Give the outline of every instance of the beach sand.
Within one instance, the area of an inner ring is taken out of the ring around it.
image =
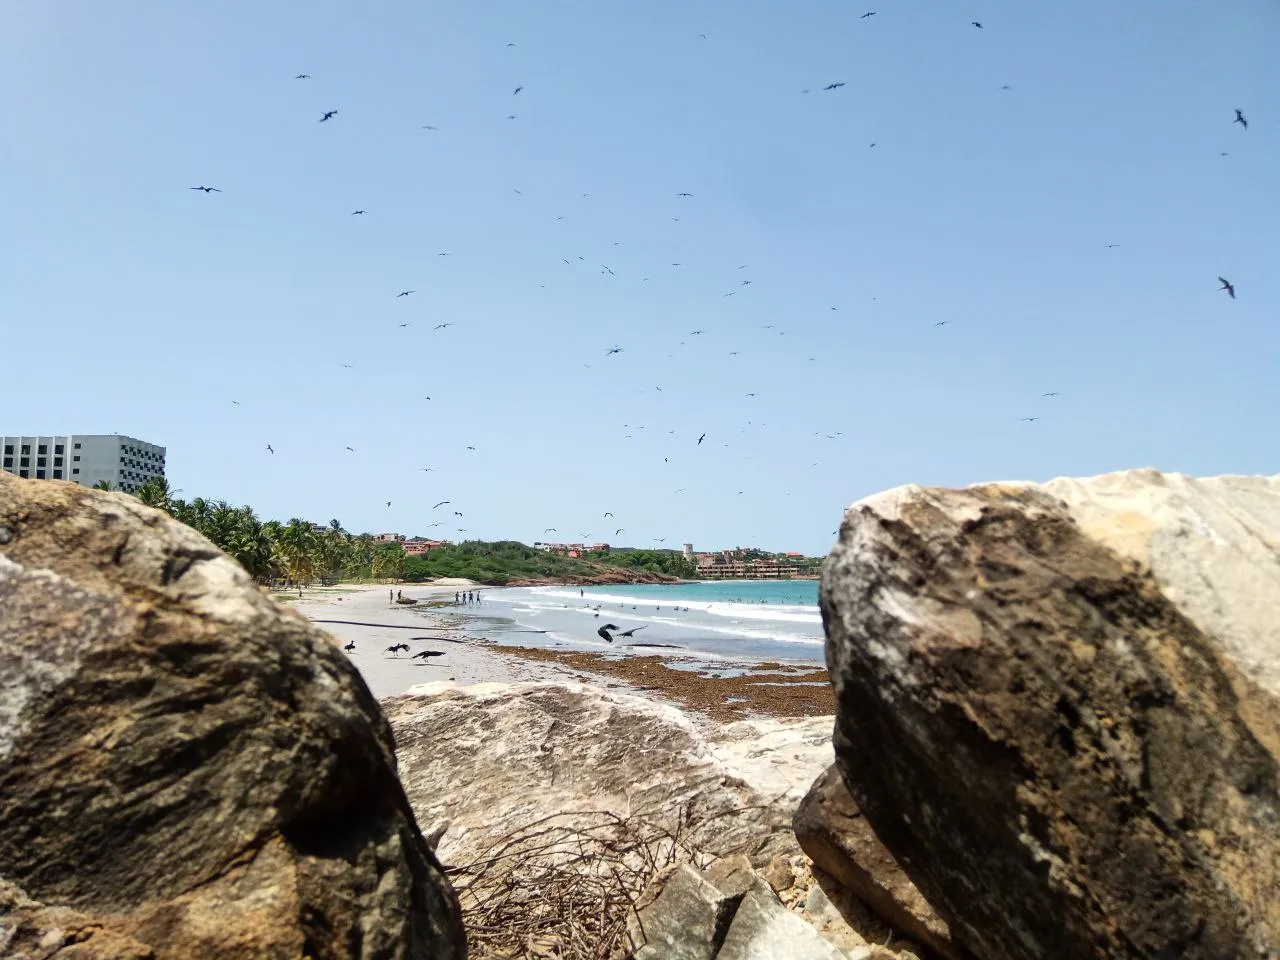
[[[340,645],[355,641],[351,657],[377,699],[403,693],[419,683],[451,680],[460,684],[576,680],[672,702],[684,709],[721,721],[737,720],[753,714],[781,717],[834,715],[834,697],[825,671],[778,664],[743,663],[746,674],[728,677],[706,677],[693,670],[673,668],[685,658],[655,654],[619,655],[518,647],[493,643],[466,635],[466,619],[435,613],[421,604],[447,600],[470,584],[460,581],[423,585],[342,585],[312,590],[287,604],[331,634]],[[425,649],[444,653],[425,662],[383,653],[389,645],[407,641],[413,654]],[[397,589],[422,603],[415,608],[391,604],[388,591]]]

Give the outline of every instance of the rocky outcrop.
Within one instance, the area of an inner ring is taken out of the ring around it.
[[[0,952],[9,957],[126,958],[459,958],[466,956],[456,899],[420,833],[399,783],[391,731],[364,684],[329,637],[267,600],[239,566],[193,531],[127,496],[0,475]]]
[[[837,698],[836,763],[860,811],[962,945],[988,960],[1275,957],[1280,949],[1280,711],[1274,681],[1280,575],[1280,478],[1196,480],[1137,470],[1125,475],[1046,485],[994,484],[960,490],[900,488],[853,505],[825,570],[821,593],[829,668]]]
[[[933,949],[939,956],[954,960],[971,960],[970,955],[951,940],[947,925],[935,912],[892,855],[883,845],[851,796],[837,768],[833,765],[817,779],[794,815],[793,826],[800,846],[820,870],[857,897],[894,929]]]

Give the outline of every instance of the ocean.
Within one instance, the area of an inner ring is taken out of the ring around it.
[[[817,581],[719,581],[591,587],[551,586],[483,589],[484,603],[457,611],[473,619],[469,628],[499,642],[529,646],[639,653],[662,652],[687,655],[703,661],[781,661],[821,665],[824,661],[823,634],[817,598]],[[596,633],[605,624],[616,624],[613,643],[608,643]],[[620,635],[634,630],[629,638]]]

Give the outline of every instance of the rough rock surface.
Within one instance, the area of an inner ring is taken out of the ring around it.
[[[876,834],[853,800],[837,768],[833,765],[817,779],[794,815],[793,824],[798,842],[817,867],[853,893],[895,929],[930,947],[941,956],[958,960],[968,960],[968,952],[952,942],[946,923],[935,912]]]
[[[14,957],[114,958],[448,958],[466,955],[456,900],[418,829],[399,783],[391,731],[360,678],[327,636],[269,601],[238,566],[193,531],[127,496],[0,475],[0,952]]]
[[[666,880],[660,893],[640,913],[636,941],[643,944],[635,954],[635,960],[713,960],[743,894],[731,895],[704,879],[688,865],[682,863]]]
[[[1234,571],[1260,564],[1249,583],[1270,583],[1280,555],[1280,482],[1232,478],[1193,483],[1138,470],[1123,478],[1086,480],[1073,489],[1129,488],[1122,510],[1101,494],[1077,495],[1072,508],[1046,491],[1023,484],[995,484],[959,490],[900,488],[854,504],[825,571],[821,591],[829,667],[837,697],[836,761],[860,810],[961,943],[986,960],[1273,957],[1280,951],[1280,787],[1275,746],[1280,740],[1280,709],[1268,679],[1276,627],[1265,620],[1267,598],[1233,592]],[[1186,493],[1181,508],[1168,489]]]
[[[777,854],[799,853],[790,826],[790,813],[811,781],[831,761],[830,718],[748,720],[702,729],[676,708],[643,698],[576,683],[487,684],[463,686],[442,682],[417,686],[404,695],[381,701],[396,735],[401,780],[423,829],[448,824],[436,850],[445,862],[464,865],[493,842],[549,815],[599,812],[677,824],[688,844],[711,857],[743,852],[761,868]]]
[[[733,918],[717,956],[718,960],[777,960],[784,957],[793,960],[863,960],[871,955],[869,947],[848,953],[825,939],[811,926],[798,916],[785,908],[771,895],[759,889],[753,889],[745,895]]]

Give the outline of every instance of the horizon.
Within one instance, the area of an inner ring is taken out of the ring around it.
[[[1280,89],[1271,61],[1280,45],[1280,7],[1252,0],[1231,8],[1091,1],[1061,9],[984,0],[969,10],[935,0],[902,10],[719,2],[610,9],[575,0],[546,11],[508,2],[423,8],[403,0],[356,12],[334,4],[264,8],[241,0],[202,10],[146,0],[116,9],[80,1],[23,7],[0,38],[5,114],[16,149],[0,155],[11,250],[0,268],[0,309],[10,320],[0,352],[0,421],[6,430],[43,435],[123,433],[167,448],[166,478],[183,495],[250,505],[265,519],[326,516],[372,531],[531,544],[550,525],[602,542],[605,521],[641,542],[770,543],[822,557],[849,504],[892,487],[1092,475],[1147,466],[1199,476],[1280,472],[1267,430],[1280,399],[1277,271]],[[445,521],[431,505],[444,499],[465,515]]]

